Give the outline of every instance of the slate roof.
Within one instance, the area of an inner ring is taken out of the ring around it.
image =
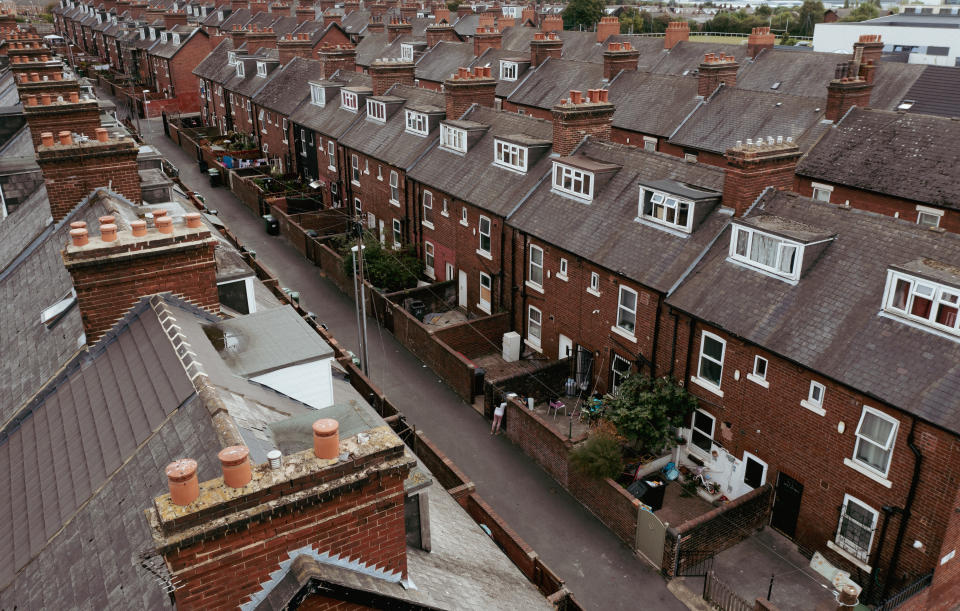
[[[518,25],[506,28],[502,30],[501,50],[520,52],[529,58],[529,44],[539,30],[528,27],[523,27]]]
[[[587,31],[577,31],[566,30],[557,33],[563,42],[561,54],[562,59],[587,62],[602,63],[602,54],[605,47],[596,41],[596,33]]]
[[[792,137],[805,152],[812,143],[814,133],[810,130],[822,121],[825,99],[746,90],[721,86],[705,103],[699,107],[670,140],[670,144],[722,154],[739,140],[745,141],[749,138],[770,137]]]
[[[261,90],[252,98],[255,104],[286,116],[289,116],[304,99],[309,99],[310,93],[309,81],[315,81],[323,77],[323,63],[316,60],[295,57],[284,66],[276,70],[277,74],[271,78]]]
[[[440,133],[438,128],[425,137],[407,133],[404,108],[411,106],[445,108],[445,99],[443,94],[411,86],[395,85],[388,90],[386,95],[405,99],[403,106],[395,110],[393,114],[387,117],[386,123],[382,124],[365,118],[355,123],[340,139],[341,146],[346,146],[399,168],[409,168],[426,149],[431,146]]]
[[[854,108],[835,126],[828,131],[800,162],[796,173],[813,179],[852,187],[913,201],[960,210],[960,182],[957,178],[957,168],[960,161],[956,145],[960,135],[960,122],[940,117],[910,113]]]
[[[491,67],[491,76],[498,81],[495,92],[496,97],[506,98],[528,74],[531,66],[529,55],[505,49],[498,49],[488,48],[467,67],[486,66]],[[526,63],[526,68],[520,67],[516,80],[508,81],[500,79],[500,60],[518,60]]]
[[[356,46],[356,57],[355,62],[358,66],[367,67],[375,60],[381,57],[382,52],[386,49],[389,44],[386,32],[367,33]]]
[[[228,66],[227,61],[228,52],[233,50],[232,38],[227,37],[214,48],[212,52],[203,59],[192,72],[199,77],[217,82],[222,82],[222,75],[226,74]]]
[[[696,107],[701,102],[697,98],[698,82],[696,77],[655,74],[646,72],[624,71],[609,84],[609,99],[615,106],[613,126],[622,129],[668,138]]]
[[[663,49],[663,39],[644,36],[625,34],[619,34],[611,36],[607,39],[607,43],[612,42],[629,42],[633,49],[640,50],[640,55],[638,59],[638,70],[643,71],[651,71],[653,68],[668,52]],[[602,53],[598,61],[602,61]]]
[[[923,73],[925,66],[916,64],[881,62],[876,66],[874,85],[871,94],[870,107],[894,111],[904,99],[909,99],[907,93],[916,81]]]
[[[960,236],[926,230],[912,223],[860,210],[817,202],[789,192],[768,191],[751,214],[772,214],[837,232],[836,240],[826,246],[796,286],[727,261],[730,232],[726,232],[667,302],[733,334],[842,383],[956,433],[960,432],[960,343],[880,315],[887,271],[891,265],[904,265],[925,257],[957,266],[960,261]]]
[[[165,45],[162,41],[150,50],[150,55],[168,59],[173,57],[179,51],[184,48],[186,44],[194,35],[207,36],[205,33],[201,33],[201,29],[191,26],[179,25],[168,31],[168,41]],[[172,33],[179,33],[181,41],[179,45],[173,44]]]
[[[223,88],[240,95],[251,98],[270,80],[279,73],[280,66],[275,61],[267,68],[272,68],[264,78],[257,75],[256,59],[277,59],[278,53],[276,49],[268,48],[259,48],[254,56],[237,54],[237,62],[244,61],[244,77],[238,77],[234,68],[234,76],[223,83]]]
[[[571,90],[585,91],[589,89],[598,88],[603,85],[603,64],[591,63],[549,58],[529,73],[508,97],[508,101],[517,104],[539,108],[550,109],[568,96]]]
[[[364,30],[369,22],[370,12],[366,9],[358,9],[353,11],[341,19],[341,27],[349,34],[358,34]]]
[[[416,64],[415,75],[417,79],[427,80],[435,82],[441,82],[457,71],[458,67],[469,67],[475,59],[473,42],[457,42],[441,41],[422,55]]]
[[[678,281],[698,256],[730,220],[730,211],[717,205],[687,238],[635,220],[638,210],[638,182],[671,179],[700,190],[722,192],[724,177],[722,169],[703,164],[686,162],[676,157],[624,145],[588,141],[575,152],[575,157],[621,166],[605,184],[598,183],[593,201],[587,203],[553,192],[549,179],[544,181],[508,220],[509,224],[528,234],[654,289],[665,293]]]
[[[652,71],[657,73],[680,74],[697,70],[706,53],[723,53],[727,55],[733,55],[742,65],[747,55],[747,44],[733,44],[706,42],[681,41],[666,53],[662,55],[660,61],[653,67]]]
[[[915,101],[914,105],[910,108],[909,112],[954,117],[960,116],[960,67],[954,67],[927,65],[904,97]]]
[[[423,184],[501,216],[506,217],[522,198],[551,168],[549,157],[552,138],[552,124],[548,121],[511,113],[475,106],[465,116],[463,120],[490,126],[483,136],[470,145],[466,154],[460,154],[435,146],[408,173],[409,177]],[[541,157],[523,174],[494,165],[494,138],[521,135],[549,144],[538,153]]]
[[[235,10],[219,24],[220,31],[228,35],[235,25],[243,26],[250,22],[252,14],[248,8],[239,8]]]
[[[144,300],[95,347],[74,359],[0,434],[0,531],[0,606],[7,608],[62,608],[87,609],[168,607],[169,601],[154,575],[139,566],[139,553],[152,549],[153,543],[141,513],[153,496],[164,492],[166,485],[163,469],[171,461],[187,455],[198,460],[200,473],[218,473],[216,453],[221,447],[207,411],[199,402],[193,387],[148,301]]]
[[[303,100],[291,114],[291,120],[298,124],[327,137],[339,138],[352,123],[362,117],[365,112],[365,108],[360,108],[358,113],[340,109],[340,96],[335,96],[325,107],[314,106],[309,99]],[[371,80],[369,75],[353,72],[338,71],[331,80],[349,87],[371,87]]]
[[[836,65],[850,60],[853,55],[843,54],[813,52],[797,53],[775,49],[765,49],[752,61],[746,61],[737,74],[737,88],[759,91],[810,97],[826,98],[828,83],[834,78]],[[780,83],[776,89],[771,88],[775,83]]]

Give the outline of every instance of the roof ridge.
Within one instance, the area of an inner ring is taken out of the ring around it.
[[[208,385],[209,376],[196,354],[191,350],[191,346],[173,314],[170,300],[176,300],[179,307],[192,305],[175,297],[169,293],[163,293],[149,297],[150,306],[154,311],[163,330],[186,374],[197,391]]]

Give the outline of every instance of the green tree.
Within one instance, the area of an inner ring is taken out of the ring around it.
[[[570,452],[570,461],[575,470],[583,474],[596,479],[614,478],[620,475],[623,469],[622,451],[619,443],[616,438],[609,434],[601,432],[591,436],[587,441],[579,445]]]
[[[564,29],[577,29],[581,26],[585,29],[591,28],[597,23],[603,15],[605,6],[604,0],[571,0],[563,12]]]
[[[659,452],[670,445],[674,438],[674,432],[697,407],[697,400],[683,388],[677,385],[671,378],[663,377],[654,379],[640,374],[630,374],[621,384],[616,395],[608,395],[604,400],[606,407],[606,417],[635,448],[653,453]]]
[[[802,36],[813,36],[814,25],[823,21],[825,11],[823,3],[819,0],[804,0],[798,14],[798,23],[795,31],[792,26],[790,34]]]
[[[848,16],[841,20],[845,22],[857,22],[877,18],[880,14],[880,10],[873,2],[865,2],[854,8]]]
[[[414,287],[422,274],[423,264],[418,258],[413,248],[409,246],[398,250],[383,247],[375,235],[366,233],[364,243],[364,277],[374,286],[388,292],[392,292]],[[353,257],[350,248],[353,244],[344,242],[345,246],[341,251],[343,255],[343,270],[347,277],[353,278]]]
[[[764,17],[768,17],[772,14],[772,10],[768,4],[762,4],[755,9],[754,14],[755,16]]]
[[[643,32],[644,20],[636,8],[625,6],[619,17],[620,25],[620,32],[624,34],[631,33],[639,33]]]
[[[446,4],[447,9],[452,12],[456,12],[460,4],[460,0],[449,0]],[[452,16],[451,19],[452,19],[456,16]]]

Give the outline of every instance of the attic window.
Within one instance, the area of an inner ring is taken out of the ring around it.
[[[914,100],[908,100],[904,99],[897,107],[897,110],[907,110],[911,109],[915,102]]]
[[[401,43],[401,59],[404,61],[413,61],[414,56],[414,52],[413,45],[408,43]]]
[[[451,150],[463,153],[467,153],[466,135],[466,131],[462,129],[456,128],[445,124],[441,124],[441,146]]]
[[[317,84],[310,84],[311,98],[311,104],[321,107],[325,107],[325,98],[324,94],[323,87]]]
[[[500,140],[494,140],[495,152],[495,164],[504,167],[522,172],[527,172],[528,148]]]
[[[174,33],[173,35],[172,33],[172,41],[174,45],[178,45],[181,43],[180,36],[178,33]]]
[[[150,40],[155,40],[157,32],[156,28],[149,28],[149,36]]]
[[[512,61],[500,60],[500,79],[506,81],[516,81],[518,76],[518,66],[517,62]]]
[[[161,33],[161,40],[162,44],[166,44],[168,41],[167,33],[166,32],[162,32],[164,33]]]
[[[245,75],[244,64],[243,62],[237,62],[236,65],[236,76],[242,79]]]
[[[370,99],[367,99],[367,118],[380,123],[385,123],[386,119],[386,105],[382,102]]]
[[[692,226],[694,203],[664,192],[647,189],[640,187],[640,217],[644,219],[689,233]]]
[[[234,51],[228,51],[227,57],[228,63],[228,65],[234,65],[237,63],[236,58],[236,52]]]
[[[41,318],[41,322],[49,328],[53,326],[57,323],[76,301],[76,293],[74,288],[68,293],[55,303],[42,311]]]
[[[770,88],[773,90],[775,90],[779,89],[782,83],[783,82],[778,81],[774,83],[773,83]]]
[[[799,280],[803,250],[803,245],[786,239],[751,228],[735,225],[729,251],[729,257],[734,260],[792,281]]]
[[[592,201],[593,193],[593,173],[568,166],[555,162],[553,166],[553,188],[557,191],[590,201]]]
[[[887,299],[884,309],[899,316],[954,335],[960,335],[958,324],[958,308],[960,308],[960,288],[891,270],[887,274],[887,283],[885,292]]]
[[[346,110],[356,113],[358,109],[358,97],[356,93],[344,90],[341,90],[341,107]]]
[[[224,19],[224,14],[222,10],[221,10],[219,11],[218,12],[218,22],[222,22]]]
[[[429,126],[428,119],[426,114],[410,110],[405,110],[406,127],[406,131],[413,134],[421,136],[425,136],[429,134]]]
[[[257,70],[257,77],[267,77],[267,67],[265,62],[258,61],[256,66]]]

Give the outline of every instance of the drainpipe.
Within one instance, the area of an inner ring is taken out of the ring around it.
[[[655,315],[655,323],[653,337],[650,370],[650,378],[656,378],[656,367],[657,349],[660,326],[660,316],[663,300],[663,295],[658,293],[657,304]]]
[[[673,328],[671,346],[670,366],[668,376],[672,378],[675,373],[675,362],[678,327],[679,320],[676,312],[672,306],[669,306],[669,311],[673,321]]]
[[[688,340],[684,374],[682,380],[684,386],[686,386],[687,380],[689,376],[691,355],[692,351],[693,340],[695,327],[695,321],[693,317],[690,317],[689,322]]]
[[[913,417],[907,441],[908,446],[914,455],[915,460],[911,485],[906,500],[896,538],[894,551],[887,572],[882,593],[886,591],[887,587],[895,573],[907,524],[910,518],[912,505],[914,501],[923,459],[922,453],[914,441],[914,436],[917,419]],[[879,564],[880,559],[879,554],[877,558]]]
[[[506,219],[501,220],[500,239],[500,251],[499,262],[500,271],[498,275],[498,300],[502,303],[506,292],[505,279],[509,276],[504,272],[505,266],[504,254],[506,233]],[[503,309],[501,304],[500,312]]]
[[[872,600],[874,598],[875,590],[879,581],[879,561],[882,556],[886,534],[890,516],[896,514],[902,514],[903,510],[899,507],[885,505],[881,508],[884,514],[883,522],[880,533],[879,541],[876,554],[877,562],[874,563],[874,567],[871,573],[869,593]]]
[[[522,257],[522,281],[520,286],[521,300],[521,306],[520,321],[521,335],[525,336],[527,329],[526,327],[528,319],[527,306],[527,291],[526,286],[528,267],[526,263],[528,254],[529,242],[529,235],[524,234],[524,239]],[[541,313],[541,335],[543,322]],[[521,355],[523,351],[523,344],[521,340]]]

